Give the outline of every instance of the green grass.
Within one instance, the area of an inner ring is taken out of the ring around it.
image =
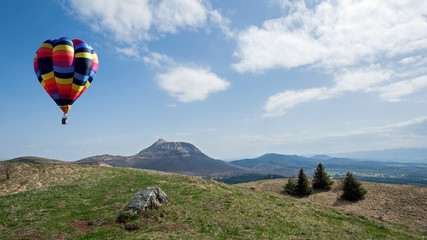
[[[362,217],[333,209],[305,203],[299,203],[286,196],[274,196],[216,182],[179,175],[132,169],[112,168],[81,165],[81,171],[91,172],[71,183],[30,190],[16,194],[0,196],[0,239],[80,239],[418,239],[425,238],[427,234],[414,231],[404,226]],[[157,210],[148,211],[129,222],[119,224],[116,220],[131,197],[140,189],[149,185],[157,185],[169,195],[172,203]]]

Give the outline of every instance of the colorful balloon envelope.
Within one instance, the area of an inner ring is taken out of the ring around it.
[[[41,85],[64,113],[63,124],[66,124],[66,115],[72,105],[88,87],[92,82],[98,70],[98,58],[93,48],[81,40],[63,37],[58,39],[50,39],[45,41],[38,50],[34,59],[34,70]]]

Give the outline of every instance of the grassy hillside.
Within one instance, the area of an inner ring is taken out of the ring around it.
[[[73,162],[62,161],[60,160],[46,158],[31,156],[22,156],[24,157],[20,157],[9,160],[7,161],[14,162],[33,163],[37,163],[52,164],[56,163],[57,164],[64,163],[62,164],[71,163]]]
[[[393,222],[410,226],[412,228],[427,232],[427,223],[426,219],[427,213],[427,187],[391,184],[383,184],[367,182],[362,182],[363,186],[368,192],[364,200],[353,203],[340,199],[342,193],[340,181],[334,181],[331,191],[316,191],[308,197],[300,198],[294,198],[295,201],[302,202],[307,202],[326,207],[331,207],[349,212],[356,213],[360,215]],[[278,195],[282,195],[283,186],[287,183],[287,179],[274,179],[238,184],[238,186],[255,189],[257,191]]]
[[[18,170],[12,175],[10,180],[0,180],[1,191],[0,202],[0,239],[374,239],[418,239],[425,238],[426,234],[408,227],[355,214],[299,201],[291,197],[268,194],[212,181],[174,174],[143,170],[67,164],[41,164],[15,163]],[[143,187],[154,184],[162,188],[171,197],[172,203],[157,210],[150,211],[136,219],[125,224],[116,222],[116,218],[136,191]]]

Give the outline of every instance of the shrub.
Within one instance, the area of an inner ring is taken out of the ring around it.
[[[367,192],[362,186],[360,182],[354,177],[352,173],[348,172],[344,180],[343,184],[343,188],[344,194],[343,192],[342,198],[350,201],[357,201],[363,199],[364,199],[364,197]]]
[[[14,164],[10,162],[4,162],[0,163],[0,173],[3,174],[4,174],[6,180],[9,180],[12,173],[16,171],[16,168]]]
[[[294,176],[293,178],[289,178],[287,183],[284,188],[284,193],[285,193],[289,194],[294,195],[296,190],[297,185],[295,181],[295,180]]]
[[[333,181],[332,181],[327,173],[326,173],[324,168],[322,164],[320,163],[319,163],[314,173],[313,188],[315,189],[330,190],[332,185],[333,185]]]
[[[126,223],[134,220],[138,217],[137,216],[134,212],[130,211],[121,211],[118,216],[117,218],[117,222],[120,223]]]

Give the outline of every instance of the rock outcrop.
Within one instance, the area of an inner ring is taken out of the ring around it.
[[[149,186],[140,190],[134,195],[125,209],[127,211],[131,211],[135,214],[140,213],[148,209],[158,209],[161,205],[170,203],[170,198],[166,194],[166,193],[156,186]]]

